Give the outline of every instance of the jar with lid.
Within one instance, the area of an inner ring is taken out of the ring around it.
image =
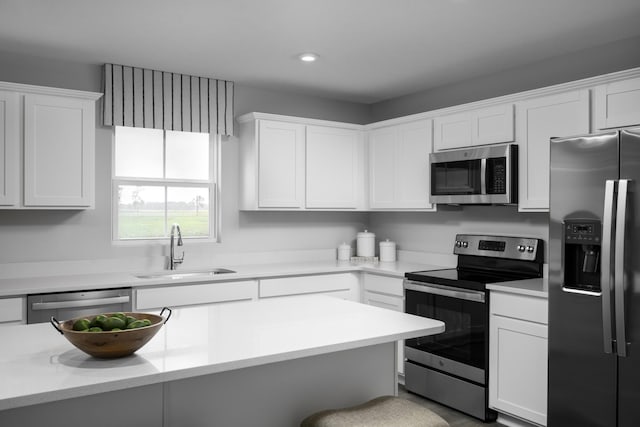
[[[366,230],[362,232],[357,233],[357,256],[362,257],[375,257],[375,234]]]

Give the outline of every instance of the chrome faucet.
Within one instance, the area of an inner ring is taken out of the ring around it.
[[[174,254],[175,252],[175,246],[183,246],[183,244],[180,227],[176,222],[172,226],[170,236],[170,269],[175,270],[178,264],[182,263],[184,259],[184,252],[183,250],[182,255],[180,258],[176,258]],[[175,235],[177,232],[177,244],[175,241]]]

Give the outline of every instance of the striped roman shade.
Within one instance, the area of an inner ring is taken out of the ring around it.
[[[103,98],[104,126],[114,125],[194,132],[215,133],[222,135],[233,135],[233,114],[234,86],[233,82],[113,64],[104,64],[104,94]]]

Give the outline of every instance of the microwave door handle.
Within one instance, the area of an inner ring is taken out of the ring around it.
[[[616,218],[615,250],[614,271],[614,283],[615,291],[614,295],[615,301],[616,335],[616,340],[617,354],[622,357],[626,357],[627,353],[625,303],[625,295],[626,283],[624,267],[625,259],[625,243],[627,200],[629,185],[629,180],[621,179],[618,185],[618,194]]]
[[[612,296],[611,257],[612,241],[613,213],[616,181],[612,180],[607,180],[605,184],[605,189],[604,208],[602,238],[601,255],[601,289],[602,311],[604,352],[610,355],[613,351],[612,346],[612,311],[611,304]]]
[[[481,173],[480,171],[481,177],[481,194],[487,194],[486,187],[486,165],[487,159],[482,157],[481,162]]]

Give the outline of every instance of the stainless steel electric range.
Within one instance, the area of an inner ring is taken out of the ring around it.
[[[445,324],[445,333],[405,340],[405,386],[407,390],[466,413],[484,421],[495,420],[496,412],[488,408],[489,350],[489,292],[486,288],[487,284],[508,281],[542,277],[543,265],[543,240],[532,238],[460,234],[455,239],[453,253],[458,255],[457,267],[452,269],[411,272],[405,274],[405,311],[412,314],[442,320]]]

